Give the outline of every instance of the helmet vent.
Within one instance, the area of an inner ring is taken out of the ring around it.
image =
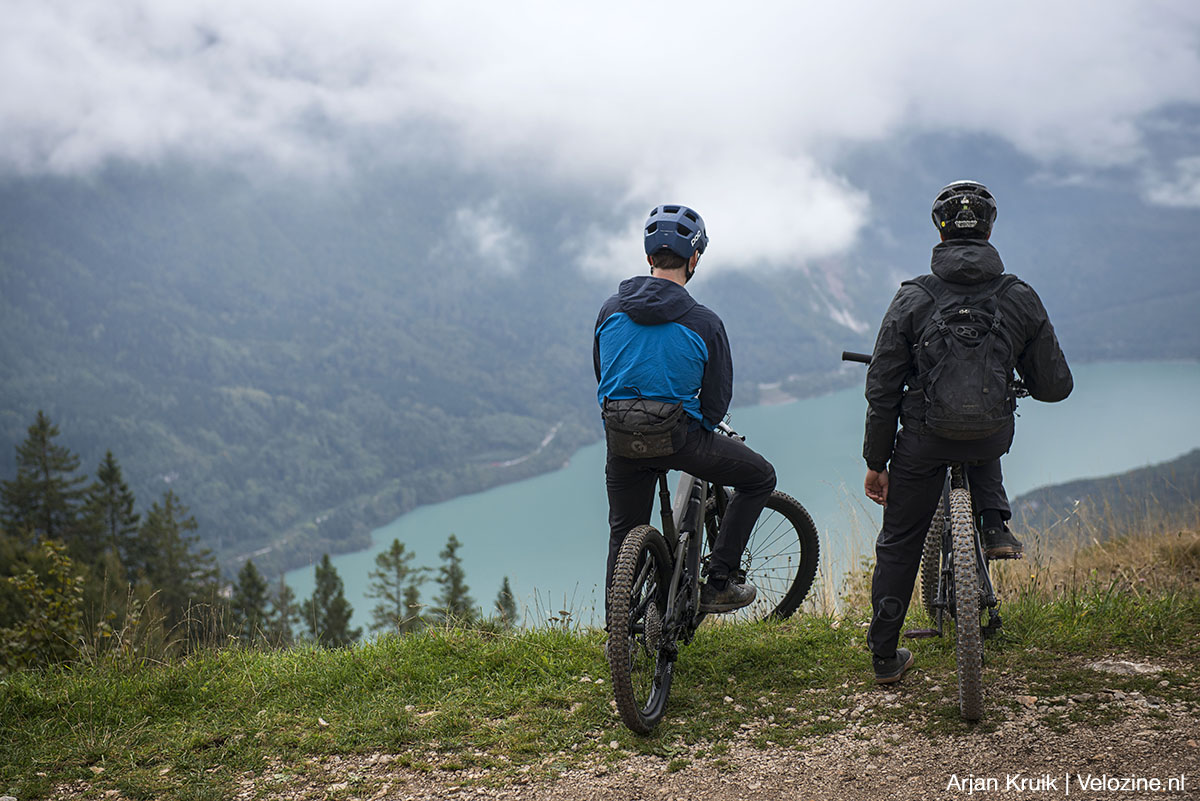
[[[648,235],[652,234],[656,232],[658,228],[657,221],[648,225],[644,232]]]
[[[677,214],[680,210],[680,206],[666,206],[662,207],[662,212],[669,214]]]
[[[692,235],[693,231],[680,223],[676,223],[676,229],[678,233],[682,236],[686,238]]]

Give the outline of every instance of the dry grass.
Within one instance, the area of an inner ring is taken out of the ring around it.
[[[1133,525],[1112,521],[1089,527],[1083,536],[1049,537],[1043,532],[1016,532],[1026,545],[1027,557],[1021,560],[992,561],[992,576],[1001,597],[1030,596],[1044,600],[1062,599],[1070,594],[1101,589],[1107,592],[1132,593],[1142,596],[1167,592],[1200,593],[1200,523],[1182,528],[1160,517],[1152,516]],[[871,580],[875,557],[869,554],[856,554],[855,564],[844,575],[836,607],[842,610],[869,609]],[[920,610],[919,580],[915,583],[911,609]]]
[[[1017,592],[1030,593],[1045,598],[1060,598],[1064,593],[1102,586],[1112,591],[1141,594],[1174,591],[1194,592],[1200,589],[1200,528],[1163,530],[1155,526],[1147,526],[1112,538],[1085,543],[1061,542],[1032,550],[1030,558],[1021,562],[998,565],[994,573],[1002,595]]]

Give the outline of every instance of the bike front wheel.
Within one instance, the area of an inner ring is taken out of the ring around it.
[[[607,654],[616,704],[623,722],[634,732],[648,734],[664,714],[673,672],[673,661],[665,656],[663,621],[672,573],[672,558],[663,535],[651,526],[644,525],[632,529],[624,539],[614,570],[611,592]]]
[[[965,489],[957,488],[950,492],[952,530],[956,651],[960,712],[964,720],[974,721],[981,719],[983,708],[983,694],[982,675],[983,649],[981,619],[981,586],[970,495]]]
[[[746,576],[746,581],[757,589],[756,599],[750,604],[728,616],[743,620],[757,620],[769,618],[785,619],[795,612],[808,594],[816,575],[819,556],[818,532],[810,515],[796,499],[785,493],[774,490],[757,521],[742,557],[741,567]]]

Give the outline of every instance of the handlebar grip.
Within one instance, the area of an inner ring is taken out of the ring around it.
[[[870,354],[866,354],[849,351],[843,351],[841,357],[843,361],[859,362],[865,364],[870,364],[872,358]]]

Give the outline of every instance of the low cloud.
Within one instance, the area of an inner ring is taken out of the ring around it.
[[[0,170],[81,174],[114,159],[151,163],[180,157],[248,168],[266,163],[290,172],[342,171],[365,162],[441,161],[450,166],[579,188],[620,210],[637,209],[628,241],[645,211],[658,202],[687,202],[707,217],[713,238],[712,264],[788,266],[849,247],[871,214],[870,197],[837,171],[846,148],[910,135],[979,134],[1000,138],[1049,168],[1078,175],[1113,167],[1135,170],[1148,156],[1142,121],[1164,107],[1200,104],[1200,6],[1192,2],[1030,2],[965,6],[948,15],[944,2],[829,5],[764,2],[745,7],[699,0],[680,9],[620,1],[585,10],[558,3],[521,0],[504,3],[346,1],[335,5],[294,0],[117,0],[103,5],[73,0],[9,0],[0,37]],[[1193,197],[1194,185],[1177,182],[1146,191],[1151,203]],[[616,263],[601,249],[591,256],[596,264]],[[629,242],[613,242],[614,253],[627,254]]]
[[[1200,208],[1200,156],[1192,156],[1176,160],[1169,178],[1160,176],[1151,179],[1144,192],[1145,197],[1149,202],[1168,207],[1183,208]]]

